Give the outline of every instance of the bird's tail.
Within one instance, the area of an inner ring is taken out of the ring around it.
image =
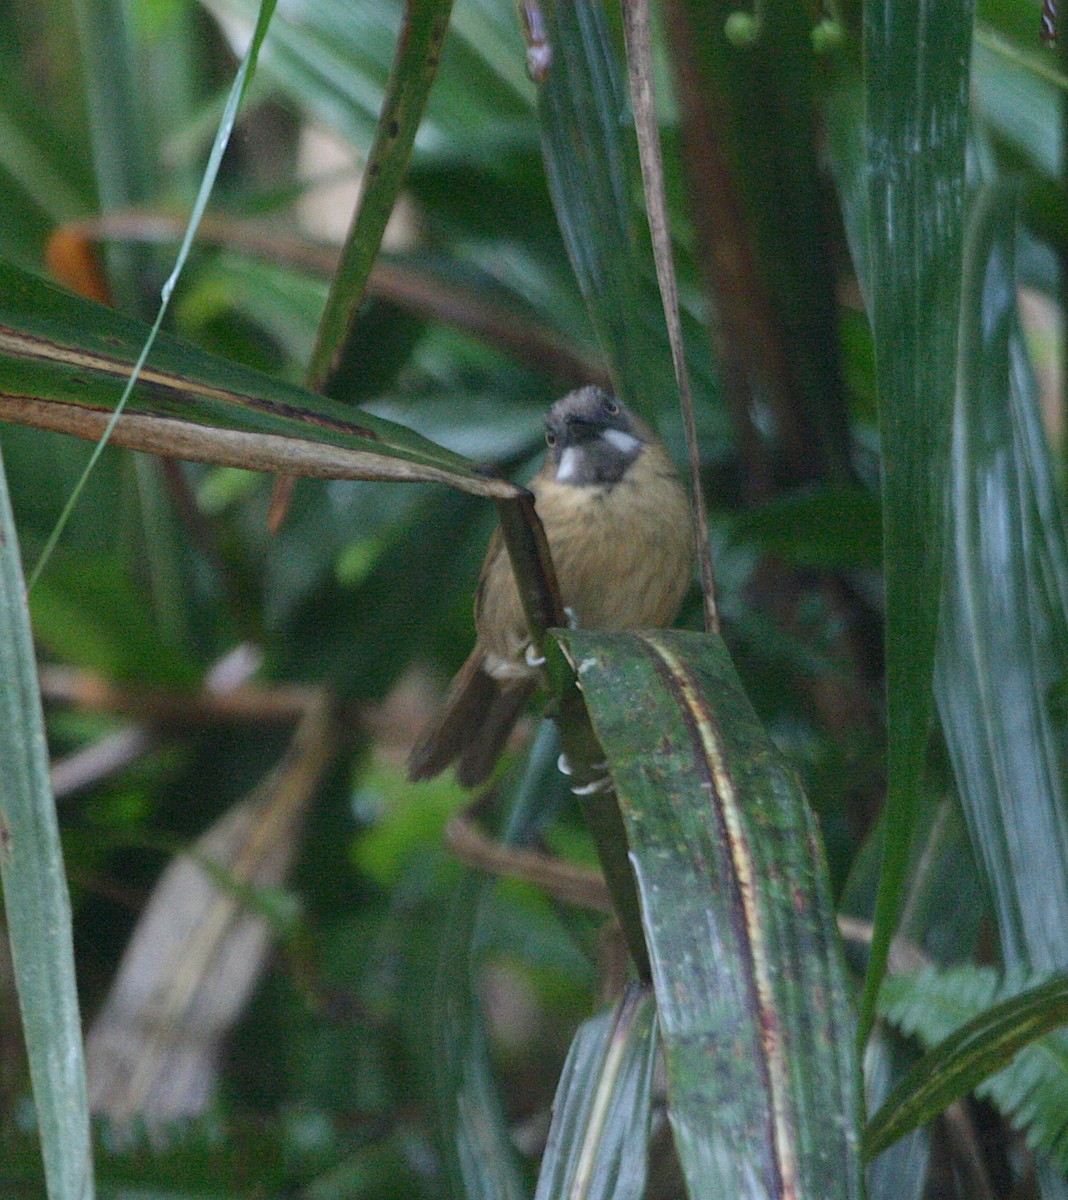
[[[439,716],[422,735],[409,756],[408,775],[412,782],[432,778],[457,761],[457,778],[466,787],[475,787],[489,776],[535,685],[535,679],[496,680],[485,671],[485,654],[476,648],[453,680]]]

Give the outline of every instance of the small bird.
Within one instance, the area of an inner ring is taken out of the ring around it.
[[[529,485],[546,534],[563,602],[573,623],[584,629],[621,631],[663,626],[674,619],[691,579],[695,551],[688,498],[666,450],[650,429],[617,399],[599,387],[589,386],[573,391],[552,405],[545,422],[547,459]],[[476,646],[450,686],[441,712],[414,747],[407,765],[411,781],[431,778],[456,761],[458,778],[467,788],[478,785],[490,774],[509,734],[536,685],[537,669],[527,658],[531,640],[510,561],[498,529],[489,546],[475,595]]]

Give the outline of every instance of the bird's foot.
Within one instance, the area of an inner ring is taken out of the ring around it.
[[[606,769],[604,772],[597,775],[590,781],[583,785],[575,786],[570,789],[575,796],[589,796],[603,793],[613,790],[613,779]]]

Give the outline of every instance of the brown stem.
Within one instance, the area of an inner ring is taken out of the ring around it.
[[[373,267],[368,284],[369,295],[386,300],[425,319],[462,330],[540,370],[552,373],[567,387],[590,383],[610,387],[610,378],[602,360],[593,352],[580,348],[546,324],[512,306],[495,301],[477,289],[439,277],[412,263],[380,256]],[[338,262],[338,250],[260,223],[247,222],[220,214],[204,216],[198,235],[198,243],[219,246],[287,268],[327,278],[332,277]],[[63,247],[73,239],[167,244],[179,242],[185,228],[185,219],[140,209],[78,220],[55,230],[49,241]],[[64,282],[70,284],[69,272],[58,266],[56,274]]]
[[[465,864],[493,875],[518,879],[540,886],[557,900],[599,912],[613,912],[611,897],[600,872],[575,866],[545,854],[523,848],[505,845],[490,838],[466,815],[452,817],[445,830],[445,842]]]
[[[475,289],[440,279],[411,264],[378,258],[368,279],[368,293],[430,320],[462,330],[540,370],[551,373],[567,386],[593,383],[609,387],[610,381],[604,362],[577,347],[546,324],[495,301]],[[50,257],[56,277],[69,286],[79,284],[85,253],[73,256],[68,247],[74,241],[84,253],[84,242],[118,240],[160,244],[180,241],[186,225],[183,219],[158,213],[135,210],[76,221],[55,230],[49,244],[56,246]],[[198,235],[200,242],[219,245],[290,268],[332,278],[338,263],[339,251],[270,228],[219,215],[205,216]],[[268,516],[268,528],[275,532],[285,518],[294,486],[294,476],[284,474],[277,477]],[[75,264],[78,275],[63,264]]]
[[[655,100],[650,19],[648,0],[622,0],[628,73],[648,219],[659,287],[667,327],[684,426],[691,486],[691,498],[706,631],[719,633],[719,619],[716,602],[707,510],[702,488],[700,454],[689,374],[684,351]]]
[[[222,722],[293,722],[302,718],[316,698],[317,689],[292,685],[281,685],[267,688],[245,685],[226,692],[207,690],[188,693],[157,688],[139,688],[115,685],[93,672],[45,665],[40,671],[41,692],[45,700],[73,705],[89,710],[134,716],[145,722],[170,725],[211,724]]]
[[[545,659],[554,701],[550,711],[559,726],[563,749],[571,771],[572,791],[578,796],[596,846],[614,907],[640,978],[649,980],[651,973],[636,886],[629,860],[625,830],[602,750],[592,726],[573,671],[557,647],[546,638],[547,628],[563,628],[566,622],[544,530],[536,512],[532,496],[526,494],[498,502],[503,537],[518,584],[527,622],[535,646]]]
[[[533,496],[528,492],[523,492],[515,497],[498,500],[497,505],[504,540],[519,587],[521,599],[529,627],[539,652],[544,652],[545,629],[564,627],[567,622],[544,529],[535,509]]]
[[[158,745],[159,739],[154,731],[139,725],[130,725],[103,737],[87,746],[53,762],[50,773],[53,792],[58,801],[77,792],[97,785],[126,769]]]
[[[204,425],[192,421],[125,410],[114,428],[110,442],[159,456],[238,467],[244,470],[275,472],[324,479],[355,479],[382,482],[440,482],[478,496],[493,498],[514,496],[515,486],[501,479],[456,472],[445,468],[301,438]],[[70,434],[96,442],[108,427],[112,412],[81,403],[38,399],[0,390],[0,420]]]

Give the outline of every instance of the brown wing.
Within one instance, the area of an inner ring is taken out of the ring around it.
[[[475,592],[474,613],[479,636],[476,647],[452,682],[438,717],[422,736],[409,756],[408,773],[411,781],[431,778],[457,761],[457,777],[464,786],[473,787],[483,782],[490,774],[534,687],[533,671],[530,678],[512,677],[496,679],[487,670],[487,651],[495,661],[522,653],[516,649],[526,636],[519,607],[518,593],[505,551],[502,536],[498,528],[489,544]]]
[[[479,645],[486,655],[489,673],[498,677],[511,674],[509,664],[513,664],[520,675],[527,674],[523,667],[523,656],[530,637],[515,578],[499,527],[490,542],[482,567],[475,595],[474,612]]]
[[[534,681],[497,681],[484,671],[484,654],[477,645],[450,686],[439,716],[424,733],[411,752],[408,763],[409,780],[415,781],[432,778],[458,760],[457,776],[464,786],[473,787],[483,782],[490,774],[516,721],[521,714],[534,686]]]

